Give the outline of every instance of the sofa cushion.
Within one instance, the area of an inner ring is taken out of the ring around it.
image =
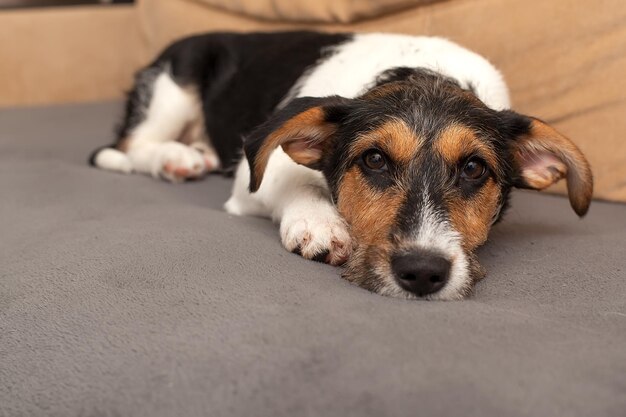
[[[372,294],[341,279],[339,269],[303,259],[282,249],[276,226],[266,219],[234,217],[220,208],[229,194],[232,181],[216,176],[176,186],[139,175],[124,176],[87,167],[86,157],[93,148],[106,142],[122,104],[0,111],[0,416],[230,416],[478,416],[483,417],[516,416],[622,417],[626,408],[626,260],[623,249],[626,238],[626,205],[594,202],[586,219],[578,220],[564,198],[525,192],[515,193],[513,207],[479,255],[489,274],[478,286],[473,297],[461,302],[425,302],[400,300]]]
[[[357,21],[366,18],[376,17],[385,14],[421,4],[435,2],[431,0],[317,0],[313,1],[305,0],[198,0],[211,6],[232,12],[239,13],[261,19],[300,22],[338,22],[345,23]]]

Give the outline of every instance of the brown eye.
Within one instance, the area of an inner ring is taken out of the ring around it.
[[[465,164],[461,173],[461,177],[465,180],[472,181],[480,180],[485,175],[487,170],[483,162],[476,158],[472,158]]]
[[[363,160],[366,167],[372,170],[379,171],[383,170],[387,168],[387,164],[385,158],[382,153],[377,150],[371,150],[364,153]]]

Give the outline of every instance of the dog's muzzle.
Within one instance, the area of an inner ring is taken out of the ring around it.
[[[415,252],[399,254],[392,257],[391,262],[391,267],[397,282],[401,288],[420,297],[437,292],[443,288],[448,281],[451,267],[451,262],[444,257],[433,252],[423,251],[415,251]]]

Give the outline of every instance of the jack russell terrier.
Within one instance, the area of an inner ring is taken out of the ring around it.
[[[327,34],[311,32],[245,33],[214,33],[186,38],[171,45],[152,63],[137,73],[115,143],[94,151],[90,163],[100,168],[126,173],[144,173],[173,182],[199,178],[212,171],[235,172],[234,188],[225,208],[231,214],[270,217],[279,224],[283,247],[304,257],[337,265],[346,263],[344,278],[375,293],[397,297],[442,300],[460,299],[469,294],[474,283],[485,275],[473,251],[486,241],[490,227],[502,217],[512,187],[541,190],[566,177],[570,204],[580,217],[588,211],[593,185],[589,163],[571,141],[541,120],[511,111],[507,88],[500,73],[486,59],[445,39],[387,34]]]

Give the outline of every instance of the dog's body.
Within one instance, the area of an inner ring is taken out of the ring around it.
[[[591,177],[587,163],[575,146],[542,122],[508,111],[509,97],[500,73],[485,59],[445,39],[383,34],[324,34],[309,32],[287,32],[270,34],[211,34],[189,38],[172,45],[150,66],[138,73],[116,144],[96,151],[91,162],[99,167],[122,172],[140,172],[174,181],[196,178],[215,170],[230,172],[238,162],[233,193],[225,207],[232,214],[270,217],[280,223],[281,240],[286,248],[308,258],[339,264],[349,260],[346,277],[359,285],[382,294],[435,299],[454,299],[464,296],[481,273],[472,251],[485,241],[490,226],[500,217],[511,186],[541,189],[567,175],[573,208],[581,215],[587,210],[591,193]],[[241,159],[242,136],[246,138]]]

